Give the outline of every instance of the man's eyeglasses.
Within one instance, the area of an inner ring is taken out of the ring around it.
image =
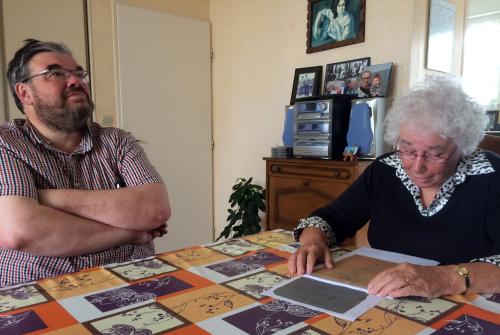
[[[88,76],[88,72],[82,69],[71,70],[60,67],[50,68],[50,67],[46,69],[23,80],[21,83],[25,83],[34,78],[40,76],[45,76],[45,79],[51,81],[64,81],[68,79],[72,75],[80,81],[87,82]]]
[[[456,145],[454,149],[449,155],[445,156],[442,154],[434,154],[424,153],[420,155],[414,151],[398,148],[398,143],[397,141],[395,151],[399,156],[402,159],[410,161],[414,160],[418,157],[421,157],[428,163],[443,164],[447,162],[455,152],[457,149]]]

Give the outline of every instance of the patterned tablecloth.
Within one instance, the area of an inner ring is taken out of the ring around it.
[[[75,273],[8,288],[0,289],[0,334],[114,334],[118,335],[179,334],[299,334],[500,334],[500,295],[481,296],[477,295],[451,296],[426,302],[386,299],[352,323],[297,305],[261,296],[261,292],[287,278],[287,257],[295,250],[291,234],[280,229],[239,239],[193,247],[162,254],[147,259],[89,269]],[[338,248],[333,250],[334,256],[338,256],[350,250]]]

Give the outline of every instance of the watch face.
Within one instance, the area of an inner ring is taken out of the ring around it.
[[[469,275],[469,272],[467,268],[463,267],[459,267],[458,266],[457,271],[460,275]]]

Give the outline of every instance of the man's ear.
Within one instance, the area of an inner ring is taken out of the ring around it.
[[[24,83],[16,83],[14,87],[15,88],[15,92],[17,96],[23,105],[31,105],[32,103],[32,93],[31,89],[28,84]]]

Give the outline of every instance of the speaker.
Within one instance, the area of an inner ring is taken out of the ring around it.
[[[370,154],[371,150],[371,146],[373,142],[373,131],[371,125],[371,118],[372,114],[370,106],[366,103],[359,103],[357,104],[353,104],[352,106],[349,124],[349,130],[347,134],[347,142],[349,146],[357,146],[359,155],[366,155]]]
[[[284,125],[282,137],[283,145],[286,147],[291,147],[293,146],[294,138],[294,106],[292,105],[287,105],[285,108],[285,112]]]
[[[375,98],[353,99],[349,124],[349,129],[347,135],[347,142],[349,146],[358,146],[359,157],[366,158],[375,158],[391,150],[390,146],[385,143],[383,137],[384,119],[386,111],[389,107],[390,99],[377,97]]]

